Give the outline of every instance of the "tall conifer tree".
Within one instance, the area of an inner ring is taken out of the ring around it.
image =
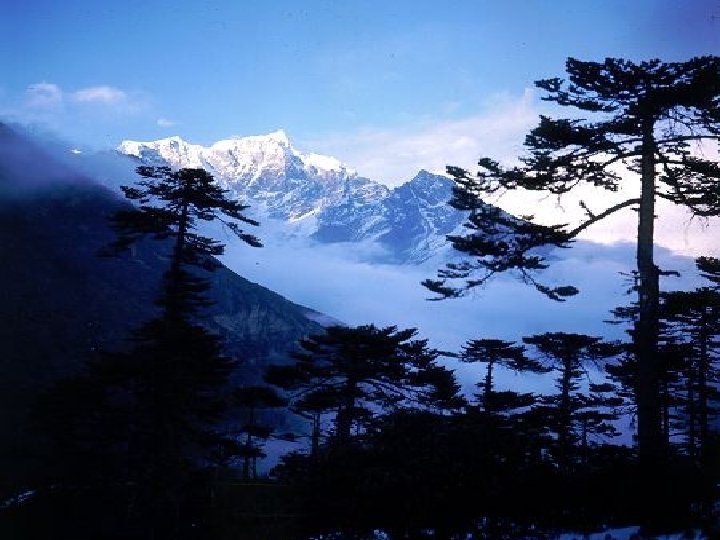
[[[550,332],[523,338],[523,342],[536,348],[544,359],[547,367],[558,373],[556,384],[558,394],[544,398],[541,407],[547,414],[551,431],[557,435],[557,460],[562,469],[569,469],[574,461],[575,449],[579,441],[583,443],[583,447],[587,448],[587,436],[590,432],[610,434],[612,430],[607,421],[612,419],[604,416],[599,409],[606,404],[600,395],[608,388],[598,385],[593,385],[589,392],[582,389],[582,380],[586,372],[588,361],[611,357],[618,353],[618,349],[614,344],[604,343],[600,337],[560,332]]]
[[[638,439],[641,461],[652,466],[662,455],[658,368],[655,362],[658,338],[659,270],[653,259],[655,204],[658,198],[687,207],[693,215],[708,216],[720,213],[719,164],[704,157],[690,145],[704,141],[717,141],[720,134],[720,58],[708,55],[683,62],[646,61],[637,63],[617,58],[607,58],[603,63],[567,59],[568,81],[558,78],[536,81],[536,85],[546,93],[542,99],[589,114],[589,119],[552,119],[542,115],[539,125],[525,139],[530,153],[519,167],[506,168],[489,158],[479,160],[480,171],[475,176],[455,166],[448,169],[457,184],[451,205],[470,212],[469,235],[448,237],[455,248],[476,258],[471,262],[455,263],[440,271],[438,280],[427,280],[423,283],[442,297],[452,297],[483,283],[497,272],[519,271],[525,280],[556,301],[578,292],[572,286],[552,287],[542,284],[535,275],[549,265],[541,248],[548,246],[565,247],[587,227],[627,207],[638,211],[637,247],[638,315],[634,337],[634,354],[638,357],[636,395],[638,414]],[[564,225],[543,226],[526,219],[512,219],[483,202],[482,197],[507,190],[520,189],[563,195],[582,183],[613,192],[631,179],[617,170],[620,165],[640,177],[637,194],[609,207],[597,209],[581,201],[587,219],[572,228]]]
[[[129,467],[129,481],[137,486],[136,522],[150,527],[152,539],[175,538],[181,526],[181,508],[185,501],[191,472],[208,466],[211,454],[222,441],[222,433],[213,427],[228,406],[225,386],[235,362],[223,356],[219,337],[208,332],[198,321],[201,309],[209,303],[205,293],[209,286],[204,273],[220,266],[214,257],[223,253],[222,244],[197,232],[198,222],[221,221],[242,241],[252,246],[261,246],[256,237],[243,231],[237,222],[258,225],[242,213],[247,207],[229,198],[205,170],[188,168],[174,171],[166,167],[140,167],[136,170],[143,179],[133,187],[122,186],[126,197],[138,204],[135,208],[119,211],[112,216],[112,224],[119,236],[108,250],[118,254],[148,236],[162,242],[167,249],[168,267],[163,276],[157,302],[161,313],[134,333],[132,349],[126,353],[110,355],[93,367],[111,387],[122,389],[126,396]]]
[[[520,407],[531,406],[534,402],[533,394],[504,391],[499,393],[495,387],[494,371],[498,366],[518,372],[542,373],[548,371],[537,361],[526,356],[524,347],[513,342],[496,339],[475,339],[467,342],[463,347],[463,351],[460,357],[462,362],[485,363],[485,376],[483,381],[477,385],[481,391],[479,395],[484,412],[491,414],[505,412]]]

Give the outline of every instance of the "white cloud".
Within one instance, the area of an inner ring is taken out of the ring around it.
[[[354,134],[339,134],[326,139],[303,141],[304,145],[316,152],[332,154],[348,164],[362,175],[392,185],[396,185],[413,177],[421,168],[435,172],[444,172],[447,165],[455,165],[472,168],[480,156],[511,159],[520,153],[525,133],[537,122],[538,112],[533,101],[532,90],[526,90],[522,96],[497,95],[486,104],[486,112],[471,117],[430,123],[426,122],[394,130],[366,129]]]
[[[623,327],[606,325],[612,308],[629,304],[634,298],[626,294],[628,286],[623,277],[635,267],[633,243],[602,245],[581,241],[569,250],[557,250],[551,267],[539,277],[544,282],[553,285],[576,285],[582,293],[564,303],[550,301],[512,276],[501,276],[466,297],[430,303],[426,299],[434,295],[419,285],[423,279],[434,277],[439,265],[427,264],[421,266],[368,264],[355,260],[357,245],[307,245],[302,239],[278,239],[272,220],[265,220],[257,231],[266,245],[261,249],[251,249],[223,235],[215,236],[228,244],[223,262],[244,277],[276,291],[297,302],[319,310],[346,323],[354,325],[370,323],[418,328],[420,337],[429,338],[432,346],[444,350],[457,351],[466,340],[484,336],[515,340],[530,334],[558,330],[602,335],[615,339],[623,337]],[[657,254],[661,268],[681,271],[683,278],[664,277],[664,289],[681,288],[693,283],[693,259],[676,256],[660,248]],[[465,369],[465,377],[474,376]]]
[[[53,83],[42,82],[29,85],[25,92],[27,106],[34,108],[50,108],[60,105],[63,101],[63,93],[60,87]]]
[[[123,91],[117,88],[109,86],[95,86],[81,89],[72,93],[71,96],[74,101],[85,103],[99,103],[112,104],[125,102],[127,99],[127,94]]]
[[[176,125],[176,122],[173,121],[165,118],[158,118],[156,122],[157,126],[165,128],[166,127],[172,127]]]
[[[19,92],[8,93],[0,88],[0,115],[5,120],[58,134],[77,145],[95,148],[113,148],[121,138],[127,137],[129,129],[141,129],[158,117],[158,113],[152,111],[154,101],[147,95],[138,91],[128,92],[112,86],[100,85],[66,88],[55,82],[44,81],[31,84]]]

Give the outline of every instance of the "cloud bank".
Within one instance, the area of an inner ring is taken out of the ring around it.
[[[549,300],[511,276],[500,277],[465,297],[440,301],[428,301],[432,295],[419,284],[423,279],[434,276],[438,267],[431,264],[420,266],[373,265],[361,262],[358,245],[309,245],[302,240],[290,241],[276,237],[271,222],[263,222],[257,232],[266,246],[256,250],[235,242],[227,235],[215,236],[228,243],[227,255],[222,260],[234,271],[299,303],[320,311],[351,325],[374,324],[418,328],[420,337],[429,339],[430,345],[444,351],[457,352],[467,340],[485,337],[518,340],[524,336],[550,331],[586,333],[614,339],[625,338],[624,327],[607,323],[612,308],[629,305],[634,299],[626,276],[634,269],[634,243],[604,245],[585,241],[577,242],[572,248],[558,251],[550,269],[543,274],[543,281],[555,284],[573,284],[581,290],[580,294],[561,303]],[[662,288],[669,290],[690,287],[696,282],[693,259],[672,254],[669,250],[657,249],[658,260],[661,267],[680,271],[682,278],[666,277]],[[466,386],[478,381],[477,367],[450,361],[451,366]],[[509,372],[503,384],[510,386],[520,384]],[[537,384],[547,384],[547,379],[539,378]],[[523,388],[530,384],[523,378]],[[347,255],[353,253],[355,260]]]

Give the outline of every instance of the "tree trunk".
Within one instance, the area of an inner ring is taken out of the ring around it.
[[[709,318],[707,308],[703,307],[700,321],[699,344],[700,349],[698,363],[698,392],[699,426],[699,459],[701,466],[706,467],[709,455],[708,448],[709,429],[708,408],[708,389],[707,374],[709,362],[708,345],[709,338],[708,331]]]
[[[486,413],[490,413],[492,408],[491,404],[492,384],[493,378],[492,380],[493,361],[489,360],[487,364],[485,381],[484,385],[483,402],[483,406]]]
[[[639,278],[638,289],[638,300],[639,312],[634,335],[634,343],[637,362],[636,398],[638,422],[638,448],[641,463],[651,468],[660,460],[665,451],[662,439],[657,359],[659,286],[659,270],[655,264],[653,255],[655,207],[655,141],[653,132],[654,122],[653,117],[646,117],[643,121],[643,145],[641,169],[641,199],[639,212],[637,252],[637,265]]]
[[[354,380],[350,379],[346,382],[344,393],[345,391],[344,402],[339,409],[336,424],[338,441],[341,446],[345,446],[349,444],[351,437],[352,425],[355,414],[355,397],[357,385]]]
[[[250,467],[253,448],[253,442],[251,432],[255,424],[255,408],[251,405],[248,411],[248,421],[245,445],[245,455],[243,465],[243,479],[248,480],[251,478],[251,471]],[[253,465],[254,467],[254,460]]]
[[[660,389],[660,393],[662,436],[663,443],[669,446],[670,440],[670,407],[671,401],[670,392],[668,388],[668,383],[667,378],[664,377],[659,383]]]
[[[249,432],[246,434],[245,449],[245,454],[243,460],[243,479],[247,481],[250,477],[250,464],[251,440],[251,436]]]
[[[166,296],[164,308],[165,317],[167,320],[176,319],[184,315],[183,311],[186,306],[183,306],[180,298],[181,278],[181,271],[186,249],[190,203],[187,197],[182,200],[182,205],[175,242],[172,253],[169,270],[166,275],[165,288],[165,292]]]
[[[695,463],[697,446],[697,428],[696,430],[697,419],[695,389],[696,385],[694,367],[692,357],[687,358],[688,363],[686,375],[687,381],[687,407],[688,425],[687,446],[688,456],[692,463]]]
[[[559,461],[561,466],[566,469],[569,468],[570,462],[571,443],[572,417],[571,413],[570,392],[571,381],[573,364],[574,360],[571,356],[566,356],[563,360],[563,368],[561,380],[560,413],[560,422],[558,428],[558,441],[560,452]]]
[[[319,456],[320,437],[321,419],[321,414],[318,412],[313,414],[312,424],[311,447],[311,454],[312,458],[316,460]]]

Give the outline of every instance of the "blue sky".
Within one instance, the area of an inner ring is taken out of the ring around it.
[[[541,106],[536,95],[528,91],[536,78],[561,76],[566,56],[597,60],[610,56],[683,60],[695,55],[720,54],[720,0],[551,0],[504,0],[436,2],[418,0],[207,1],[186,2],[159,0],[100,2],[96,0],[6,0],[0,22],[0,66],[0,118],[41,125],[78,145],[113,147],[122,139],[148,140],[177,134],[203,145],[229,136],[260,134],[283,128],[300,148],[333,154],[370,177],[386,174],[393,181],[409,173],[411,166],[436,168],[465,156],[472,161],[486,145],[492,152],[513,152]]]

